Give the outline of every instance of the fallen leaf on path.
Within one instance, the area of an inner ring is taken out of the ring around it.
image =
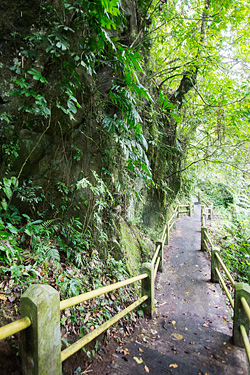
[[[136,364],[140,364],[143,363],[143,359],[142,358],[134,357],[132,358],[138,363]]]
[[[177,322],[173,320],[171,323],[173,324],[171,325],[175,325],[176,323]]]
[[[16,297],[14,296],[8,296],[9,303],[10,301],[11,303],[15,301]]]
[[[144,366],[146,373],[149,373],[149,369],[145,364],[145,368]]]
[[[129,355],[130,353],[128,349],[126,348],[124,348],[123,351],[124,355]]]
[[[174,333],[171,335],[174,340],[179,340],[183,339],[183,336],[180,334]]]
[[[144,353],[144,351],[140,348],[139,347],[139,352]]]
[[[5,296],[1,295],[0,294],[0,299],[4,301],[8,300],[7,299]]]
[[[91,314],[92,313],[88,312],[85,317],[84,322],[85,323],[88,321],[91,315]]]
[[[175,364],[171,364],[170,363],[169,368],[173,367],[171,368],[177,368],[178,366],[176,363]]]

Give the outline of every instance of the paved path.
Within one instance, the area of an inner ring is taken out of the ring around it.
[[[233,375],[248,374],[245,352],[233,346],[231,340],[231,325],[228,311],[221,293],[219,286],[210,282],[210,261],[205,253],[200,251],[200,206],[195,205],[195,213],[192,218],[184,217],[178,219],[176,228],[171,236],[170,243],[165,249],[165,258],[164,273],[157,276],[156,289],[157,313],[152,320],[148,320],[141,330],[136,339],[125,341],[123,346],[119,347],[113,356],[114,362],[107,367],[103,374],[118,375],[148,374],[155,375],[171,374],[180,375]]]

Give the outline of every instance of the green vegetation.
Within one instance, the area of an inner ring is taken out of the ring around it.
[[[230,171],[224,178],[220,175],[220,171],[215,167],[211,176],[211,168],[209,174],[200,179],[199,185],[208,200],[214,204],[215,212],[215,216],[211,224],[211,231],[214,243],[218,245],[221,250],[223,259],[227,267],[232,273],[235,280],[250,283],[250,275],[249,271],[250,261],[250,227],[249,216],[250,200],[248,183],[244,177],[240,178],[238,171],[236,179],[233,175],[236,173],[230,175]],[[218,174],[221,177],[218,181]]]
[[[11,302],[17,311],[20,294],[32,283],[48,283],[59,290],[63,298],[124,278],[140,267],[139,263],[148,259],[152,243],[149,239],[155,240],[177,197],[187,199],[194,188],[199,187],[218,210],[219,221],[215,240],[223,250],[225,262],[232,270],[237,280],[249,281],[250,232],[248,214],[250,207],[249,182],[249,121],[250,115],[249,92],[249,1],[176,0],[162,1],[82,0],[28,2],[27,7],[15,0],[12,7],[4,10],[0,26],[0,38],[3,42],[0,47],[0,163],[1,167],[0,200],[0,303]],[[87,312],[90,306],[81,306],[62,318],[64,323],[70,319],[76,322],[81,321],[80,309],[88,319],[78,324],[80,332],[102,322],[105,316],[111,314],[115,300],[125,304],[129,296],[137,291],[128,288],[110,298],[97,299],[92,307],[95,314],[91,318]],[[11,11],[18,8],[19,18]],[[109,306],[105,313],[102,306]]]

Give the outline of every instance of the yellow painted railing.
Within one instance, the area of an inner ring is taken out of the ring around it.
[[[154,265],[158,256],[160,249],[161,245],[159,245],[161,244],[157,245],[156,250],[152,259],[151,264]]]
[[[60,309],[61,311],[65,309],[76,305],[83,302],[97,297],[101,295],[115,290],[133,283],[148,277],[149,276],[145,273],[126,280],[109,285],[89,292],[80,295],[64,300],[60,302]]]
[[[75,353],[102,333],[130,312],[148,299],[147,295],[140,298],[135,302],[128,307],[117,314],[112,318],[73,344],[62,351],[61,356],[62,361],[63,361]],[[69,299],[60,302],[60,311],[65,309],[76,305],[80,303],[99,296],[106,293],[116,290],[122,287],[144,279],[148,277],[148,273],[144,273],[135,277],[103,287]]]
[[[99,335],[139,305],[147,300],[149,296],[143,296],[128,307],[100,326],[73,344],[62,351],[61,357],[63,361],[80,349]],[[70,307],[101,295],[102,294],[110,292],[122,287],[147,278],[149,276],[146,272],[142,274],[137,276],[102,288],[77,296],[71,298],[60,302],[60,311]],[[154,254],[152,258],[151,265],[153,268],[153,279],[155,280],[159,267],[161,261],[163,256],[163,249],[165,242],[169,235],[169,231],[172,227],[178,215],[180,205],[177,205],[173,215],[164,227],[161,238],[161,240],[156,243],[156,248]],[[190,211],[190,205],[181,205],[186,208],[185,213]]]
[[[206,225],[207,213],[206,208],[202,205],[201,216],[201,249],[207,251],[211,257],[211,280],[214,282],[219,282],[226,295],[233,310],[233,318],[234,322],[233,329],[233,341],[235,345],[242,346],[242,341],[244,346],[249,363],[250,365],[250,344],[249,339],[250,305],[250,287],[248,284],[240,283],[236,283],[221,257],[219,249],[214,247],[211,239],[207,231]],[[224,277],[226,277],[234,292],[234,297],[232,296],[226,283]],[[220,267],[223,271],[223,276],[220,271]],[[212,205],[211,207],[210,216],[212,213]],[[209,201],[205,203],[209,206]]]
[[[207,230],[206,223],[206,219],[204,213],[204,206],[201,206],[202,225],[201,234],[201,246],[202,250],[206,250],[209,254],[211,258],[211,275],[212,275],[211,279],[215,282],[219,281],[221,286],[229,300],[230,303],[233,309],[234,307],[234,302],[229,290],[224,280],[222,273],[219,271],[221,267],[234,290],[235,286],[235,282],[232,276],[223,261],[219,253],[219,249],[215,248],[209,235]]]
[[[215,255],[219,262],[222,268],[229,280],[233,288],[235,288],[235,282],[233,278],[230,273],[226,267],[226,266],[218,253],[215,254]]]
[[[221,273],[219,271],[217,267],[216,266],[215,270],[219,278],[219,279],[221,286],[229,300],[231,306],[234,310],[234,302],[232,297],[229,291],[229,289],[228,289],[224,280]]]
[[[117,314],[109,320],[76,342],[62,351],[61,354],[61,358],[62,362],[75,353],[98,336],[103,332],[113,325],[127,314],[133,310],[141,304],[147,300],[148,296],[143,296],[135,302],[128,307]]]
[[[170,231],[173,227],[177,218],[183,213],[187,213],[192,214],[192,208],[191,203],[187,205],[177,205],[172,216],[164,227],[160,240],[156,242],[156,246],[151,263],[146,263],[142,265],[143,272],[139,275],[89,292],[61,301],[58,306],[58,311],[70,308],[80,303],[110,292],[139,281],[142,281],[142,297],[123,310],[88,334],[76,342],[65,349],[61,353],[61,363],[69,357],[94,339],[127,314],[143,303],[148,304],[147,310],[149,313],[153,313],[154,299],[154,283],[158,271],[162,272],[163,266],[163,248],[166,242],[168,242]],[[0,339],[3,339],[16,333],[25,330],[31,326],[32,331],[29,334],[37,336],[36,332],[31,333],[34,329],[29,316],[25,316],[25,317],[0,328]],[[44,287],[37,284],[37,288]],[[54,374],[60,373],[60,369]],[[38,339],[36,345],[40,344]],[[50,293],[48,289],[46,293]],[[34,327],[38,327],[36,323]],[[53,291],[57,294],[59,292]],[[40,301],[39,299],[38,306]]]
[[[23,318],[15,321],[2,327],[0,327],[0,340],[4,339],[10,336],[22,331],[27,328],[31,325],[31,321],[29,317],[25,317]]]
[[[172,215],[165,226],[163,230],[162,236],[161,240],[162,240],[164,244],[168,244],[170,233],[175,224],[178,217],[182,214],[189,214],[189,216],[192,216],[193,208],[193,204],[191,203],[183,205],[180,204],[177,204],[174,210]],[[156,259],[155,257],[154,261],[154,263]]]
[[[240,329],[244,344],[246,352],[248,359],[249,364],[250,362],[250,349],[249,334],[247,334],[246,330],[244,325],[240,325]]]
[[[249,333],[247,334],[245,326],[241,324],[240,327],[240,329],[243,341],[248,359],[248,360],[250,364],[250,346],[249,337]],[[249,321],[250,321],[250,308],[248,303],[244,297],[241,297],[241,303]]]

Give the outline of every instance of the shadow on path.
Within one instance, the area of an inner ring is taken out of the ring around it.
[[[114,362],[102,374],[119,375],[148,374],[155,375],[172,374],[181,375],[232,375],[249,374],[244,350],[233,347],[231,339],[231,331],[228,312],[222,295],[219,286],[210,282],[210,261],[205,253],[200,251],[200,206],[196,204],[193,218],[183,217],[177,220],[177,225],[171,236],[170,243],[165,249],[164,272],[157,275],[156,290],[156,314],[152,320],[148,320],[134,341],[127,339],[123,346],[118,348],[117,353],[113,355]]]

